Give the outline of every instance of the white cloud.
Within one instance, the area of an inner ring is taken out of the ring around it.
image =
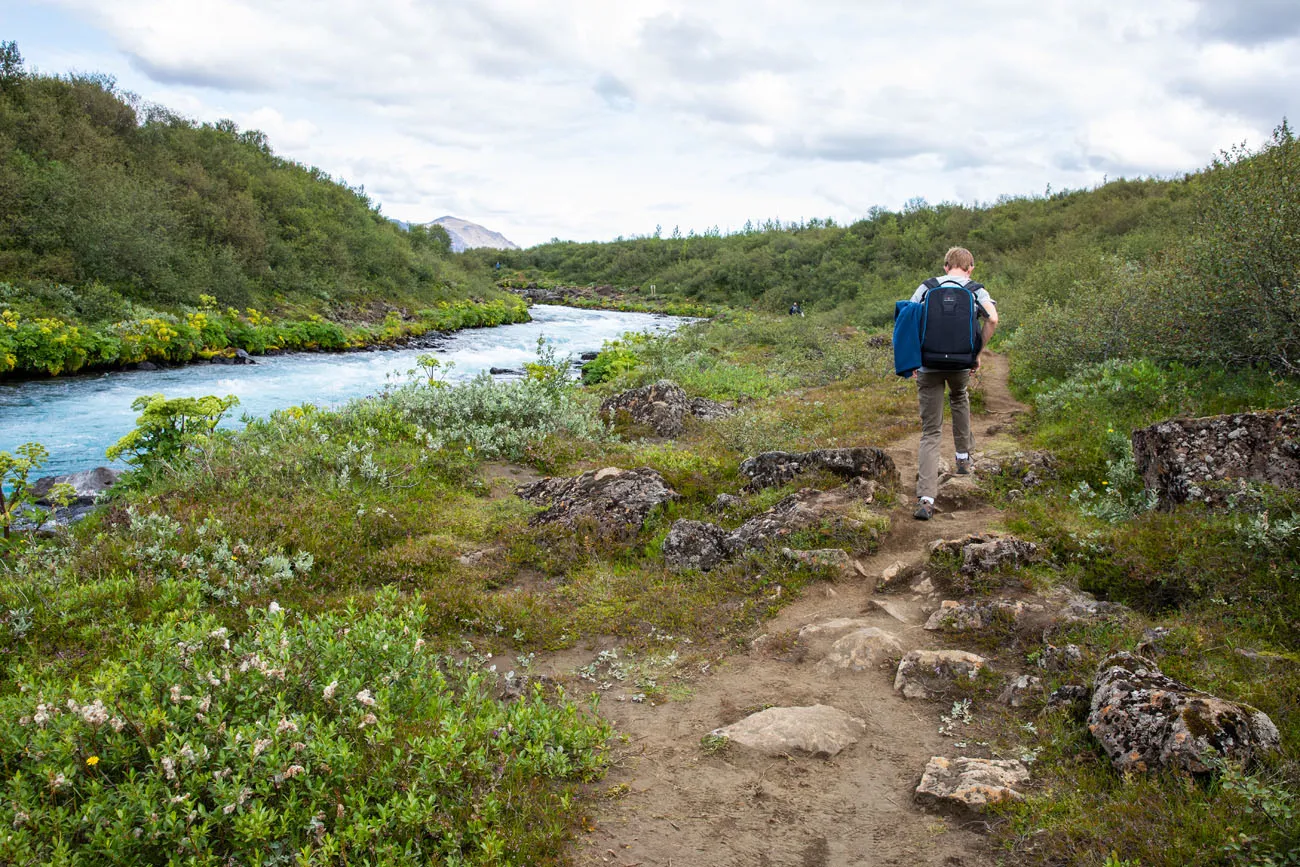
[[[239,0],[175,3],[168,0],[59,0],[60,5],[109,35],[140,93],[208,120],[226,116],[266,132],[276,150],[364,186],[391,216],[424,221],[447,212],[486,224],[523,244],[559,237],[598,238],[651,231],[655,225],[740,227],[747,218],[859,217],[874,203],[896,208],[910,198],[971,200],[1097,183],[1104,175],[1170,174],[1199,168],[1219,149],[1246,137],[1258,143],[1285,113],[1296,110],[1293,24],[1266,39],[1261,24],[1280,0],[1252,0],[1250,20],[1223,18],[1207,0],[1155,0],[1125,8],[1099,0],[917,0],[904,4],[814,0],[800,4],[767,0],[657,0],[624,5],[588,0],[447,2],[443,0]]]

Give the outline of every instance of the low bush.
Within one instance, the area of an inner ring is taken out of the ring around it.
[[[19,673],[20,690],[0,696],[0,716],[13,721],[0,728],[0,764],[6,780],[0,806],[0,860],[9,863],[185,863],[207,865],[242,863],[253,852],[261,863],[523,864],[553,860],[574,818],[571,786],[601,773],[609,731],[560,695],[549,702],[538,688],[511,704],[492,699],[490,676],[424,648],[425,610],[388,591],[368,613],[346,610],[307,618],[280,609],[250,610],[248,628],[233,631],[211,616],[146,625],[127,641],[121,658],[106,662],[84,682],[33,672]]]

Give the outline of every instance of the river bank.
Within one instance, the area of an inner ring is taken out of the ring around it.
[[[178,314],[157,313],[111,324],[94,326],[49,316],[25,316],[11,309],[0,310],[0,382],[17,377],[57,376],[70,373],[136,369],[141,365],[185,364],[194,361],[246,363],[248,357],[283,351],[344,351],[401,344],[433,332],[450,333],[465,329],[529,321],[526,302],[509,295],[499,300],[440,302],[435,307],[412,312],[386,308],[381,320],[374,323],[339,323],[315,315],[303,320],[276,319],[256,309],[217,308],[214,299],[205,297],[205,306]]]
[[[246,418],[265,418],[274,411],[307,402],[327,408],[410,379],[421,355],[432,354],[444,365],[440,375],[448,382],[465,382],[496,367],[518,371],[537,357],[538,340],[544,338],[562,356],[593,352],[629,331],[664,331],[678,327],[684,320],[655,315],[549,307],[535,308],[528,322],[426,335],[399,347],[334,353],[292,352],[260,356],[257,364],[237,366],[198,364],[51,378],[0,384],[0,451],[12,451],[23,442],[42,440],[50,451],[50,463],[40,473],[59,476],[104,464],[104,450],[134,426],[133,399],[158,392],[174,398],[234,394],[241,402],[223,426],[236,427]]]

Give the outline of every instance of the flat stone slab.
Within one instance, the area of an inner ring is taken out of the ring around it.
[[[926,767],[915,793],[915,799],[920,804],[966,812],[979,812],[991,805],[1010,800],[1019,800],[1024,797],[1015,787],[1024,785],[1031,778],[1028,770],[1020,761],[960,757],[956,758],[932,757]]]
[[[894,689],[906,698],[925,699],[934,697],[941,691],[943,683],[951,683],[960,679],[973,680],[987,664],[987,659],[972,653],[958,650],[914,650],[907,653],[900,662],[895,679]]]
[[[819,704],[805,707],[771,708],[752,715],[731,725],[714,730],[711,734],[728,740],[741,746],[772,756],[803,754],[819,757],[831,757],[857,742],[866,731],[865,722],[836,708]]]
[[[902,654],[903,650],[902,644],[894,635],[875,627],[867,627],[850,632],[836,641],[825,658],[818,662],[817,669],[826,672],[843,671],[858,672],[877,668],[891,657]]]
[[[805,625],[799,631],[799,638],[836,638],[853,631],[866,628],[872,625],[870,620],[859,618],[836,618],[831,620]]]

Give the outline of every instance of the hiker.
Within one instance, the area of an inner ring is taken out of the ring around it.
[[[799,302],[797,301],[791,305],[788,312],[790,316],[804,316]]]
[[[971,279],[974,266],[973,256],[966,248],[952,247],[944,258],[944,277],[928,279],[911,296],[911,302],[924,307],[924,324],[920,349],[921,366],[916,371],[922,431],[918,457],[917,503],[914,518],[928,521],[935,513],[942,435],[944,391],[948,390],[955,449],[955,473],[970,474],[973,439],[971,435],[968,387],[971,370],[980,367],[979,354],[991,338],[998,323],[996,304],[984,287]]]

